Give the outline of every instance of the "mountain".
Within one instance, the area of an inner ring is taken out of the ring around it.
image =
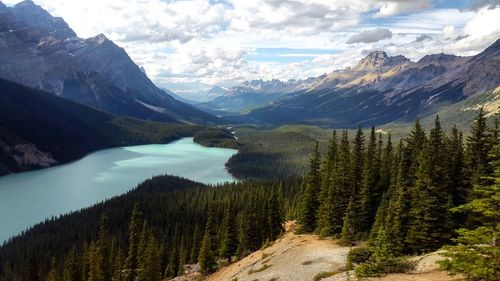
[[[77,159],[92,151],[108,147],[149,143],[164,143],[180,137],[192,135],[196,127],[182,124],[149,122],[131,118],[112,115],[72,101],[38,90],[0,79],[0,175],[55,165]]]
[[[222,92],[211,101],[199,104],[200,107],[208,110],[213,113],[225,115],[226,114],[234,113],[251,110],[257,107],[261,107],[271,102],[279,99],[287,94],[300,90],[305,89],[312,83],[316,81],[316,78],[309,78],[305,80],[290,80],[286,82],[276,79],[265,81],[261,79],[259,80],[246,81],[237,86],[228,89]]]
[[[371,53],[360,61],[355,67],[336,71],[318,78],[309,88],[288,94],[264,107],[253,110],[246,114],[226,117],[235,121],[275,125],[296,123],[301,124],[313,124],[328,127],[350,127],[379,125],[397,121],[403,122],[435,113],[445,106],[462,101],[474,96],[483,94],[500,86],[500,39],[476,56],[467,57],[439,54],[424,57],[417,62],[413,62],[402,56],[389,57],[385,52],[377,51]]]
[[[27,86],[37,88],[111,113],[145,119],[170,122],[179,121],[198,123],[219,123],[220,119],[176,100],[153,84],[145,74],[130,58],[125,51],[101,34],[87,39],[78,38],[75,33],[62,18],[54,17],[31,1],[24,1],[10,8],[0,3],[0,78],[13,81]]]

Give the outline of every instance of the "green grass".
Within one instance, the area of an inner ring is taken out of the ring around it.
[[[262,267],[258,268],[254,270],[255,269],[250,269],[248,272],[249,275],[256,273],[261,272],[267,269],[273,265],[263,264]]]
[[[327,278],[334,275],[335,274],[337,273],[332,271],[328,272],[324,271],[326,272],[321,272],[315,275],[313,279],[313,281],[320,281],[322,279]]]

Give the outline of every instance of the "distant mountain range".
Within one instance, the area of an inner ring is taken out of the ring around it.
[[[217,124],[221,122],[219,118],[177,100],[154,85],[145,74],[130,58],[125,51],[101,34],[87,39],[78,38],[76,34],[62,18],[54,17],[31,1],[24,1],[12,7],[8,7],[0,2],[0,78],[12,81],[35,88],[112,113],[150,120],[173,122],[179,121],[192,123]]]
[[[244,91],[241,87],[211,102],[225,101],[219,105],[237,103],[237,109],[254,107],[254,109],[238,114],[229,114],[225,118],[238,122],[272,125],[293,124],[310,124],[328,127],[349,127],[379,125],[397,121],[411,121],[418,117],[434,114],[444,107],[467,99],[474,96],[483,94],[500,86],[500,39],[479,54],[471,57],[463,57],[443,54],[427,55],[415,63],[403,56],[392,57],[381,51],[372,52],[364,58],[354,67],[336,71],[319,77],[290,83],[280,82],[272,82],[276,87],[263,88],[261,84],[248,83]],[[497,90],[493,94],[500,94]]]
[[[215,92],[211,96],[213,100],[198,104],[198,106],[216,114],[224,115],[238,113],[244,111],[248,111],[256,107],[258,107],[279,99],[285,95],[294,92],[306,89],[319,78],[314,77],[304,80],[290,80],[286,82],[276,79],[265,81],[261,79],[257,80],[247,81],[237,86],[228,89],[216,88],[212,88],[211,92]],[[213,91],[215,89],[219,90],[217,92]]]

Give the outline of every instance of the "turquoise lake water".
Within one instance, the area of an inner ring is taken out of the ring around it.
[[[101,201],[123,193],[135,187],[139,183],[155,175],[167,174],[180,176],[204,183],[211,184],[235,180],[225,169],[225,164],[231,156],[235,154],[237,150],[218,148],[207,148],[194,143],[192,138],[184,138],[172,143],[113,148],[94,152],[79,160],[68,164],[35,171],[16,174],[0,177],[0,243],[12,236],[49,217],[58,215],[90,206]]]

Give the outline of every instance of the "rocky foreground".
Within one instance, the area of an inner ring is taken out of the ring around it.
[[[210,281],[276,281],[280,280],[287,281],[304,281],[315,280],[334,281],[357,280],[352,273],[345,271],[347,255],[350,248],[338,244],[334,239],[321,239],[315,235],[298,235],[294,233],[296,226],[294,222],[288,222],[287,227],[287,233],[267,248],[257,251],[237,262],[225,267],[203,280]],[[408,273],[392,274],[379,278],[368,278],[363,280],[378,281],[449,281],[460,280],[460,278],[451,276],[439,269],[436,262],[442,258],[437,252],[412,258],[415,263],[415,269]],[[196,271],[196,267],[189,267],[190,273],[172,280],[179,281],[191,281],[200,280],[200,276]],[[320,279],[313,279],[322,272],[329,272],[331,276]]]

